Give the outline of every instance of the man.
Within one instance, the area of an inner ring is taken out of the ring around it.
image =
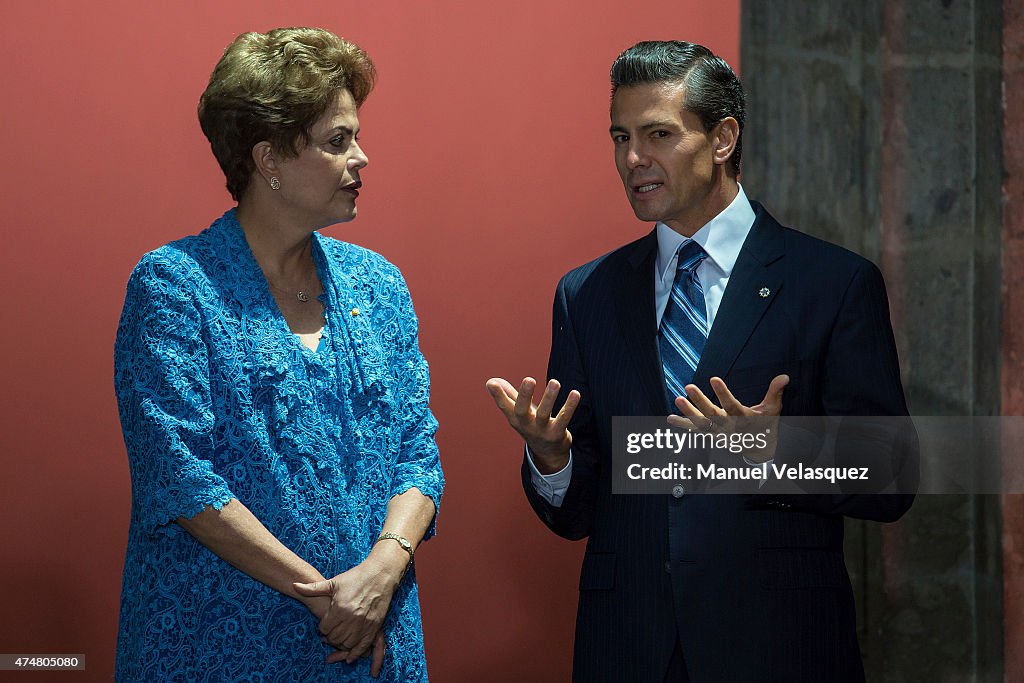
[[[856,638],[854,601],[843,559],[843,515],[882,521],[899,519],[913,498],[899,495],[694,495],[677,485],[671,495],[612,495],[612,416],[669,414],[674,407],[697,422],[728,415],[907,415],[882,278],[876,266],[855,254],[779,225],[758,203],[748,201],[738,182],[744,112],[742,87],[729,65],[702,46],[673,41],[639,43],[619,56],[612,67],[611,133],[618,172],[637,218],[657,223],[650,234],[566,274],[556,290],[548,383],[537,406],[532,403],[535,381],[527,377],[517,389],[501,378],[487,382],[493,399],[528,445],[522,481],[535,512],[553,531],[569,539],[589,538],[581,572],[573,672],[577,681],[863,681],[864,675]]]

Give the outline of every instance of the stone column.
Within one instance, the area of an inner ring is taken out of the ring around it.
[[[1000,409],[1002,198],[1001,42],[1003,5],[992,0],[869,0],[853,3],[842,0],[746,0],[742,10],[742,77],[749,97],[742,180],[749,196],[760,198],[781,222],[847,247],[877,262],[885,274],[910,410],[916,415],[999,415]],[[901,523],[886,526],[850,520],[846,556],[858,599],[861,642],[870,681],[1000,681],[1003,676],[1003,601],[1000,499],[993,496],[921,496]]]

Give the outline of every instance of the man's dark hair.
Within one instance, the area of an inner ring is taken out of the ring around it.
[[[728,63],[703,46],[683,41],[642,41],[618,55],[611,68],[610,75],[613,98],[618,88],[651,83],[679,83],[685,87],[683,108],[699,116],[706,133],[728,116],[738,121],[739,133],[730,161],[733,169],[738,175],[740,168],[742,134],[745,114],[744,95],[741,83]]]

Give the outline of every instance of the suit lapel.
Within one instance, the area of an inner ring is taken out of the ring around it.
[[[778,296],[784,284],[781,260],[784,254],[783,232],[780,226],[759,203],[751,202],[757,216],[740,252],[715,319],[706,345],[695,373],[694,383],[703,388],[707,387],[709,379],[714,376],[724,377],[730,370],[735,360],[764,314]]]
[[[654,410],[653,414],[660,414],[664,409],[666,391],[658,346],[658,332],[655,314],[654,277],[657,242],[656,231],[652,232],[637,242],[627,260],[614,294],[616,319],[619,325],[624,347],[624,356],[635,362],[639,380],[650,406],[636,406],[644,411]]]

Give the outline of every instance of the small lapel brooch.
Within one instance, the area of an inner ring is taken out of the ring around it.
[[[770,290],[766,287],[762,287],[759,291],[759,296],[762,298],[766,298],[771,294]]]

